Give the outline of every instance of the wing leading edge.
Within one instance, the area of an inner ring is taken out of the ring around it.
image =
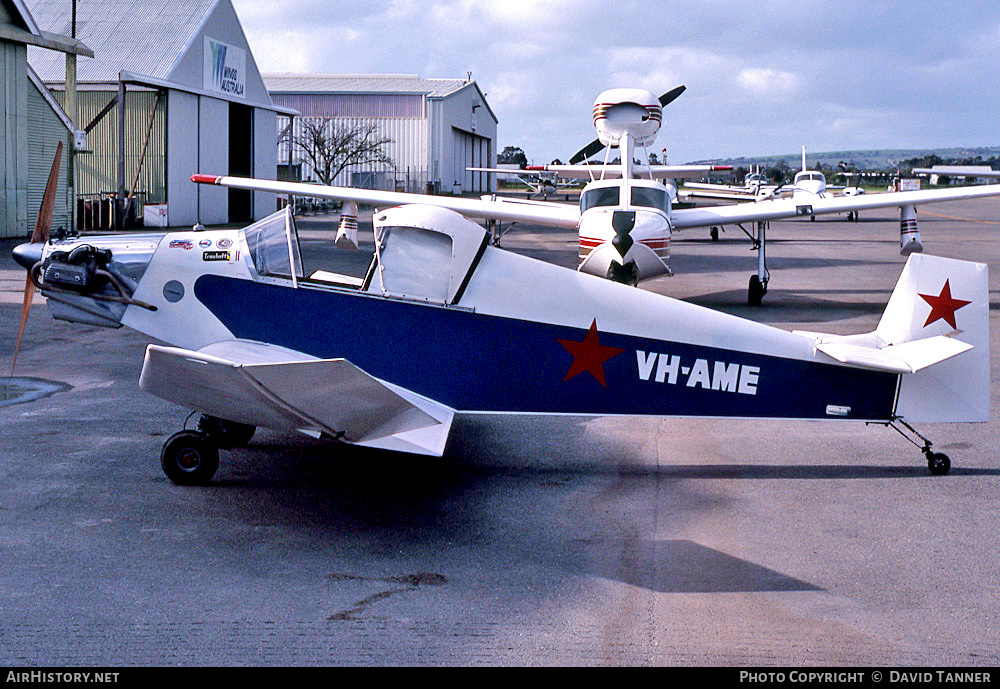
[[[345,359],[316,359],[287,348],[240,340],[216,343],[196,351],[149,344],[140,378],[140,388],[163,399],[219,417],[284,431],[296,430],[318,438],[323,434],[360,445],[437,456],[442,456],[454,414],[452,409],[375,378]]]
[[[675,209],[672,213],[672,225],[676,229],[782,219],[805,215],[816,215],[883,208],[914,206],[929,203],[968,199],[977,197],[1000,196],[1000,185],[985,185],[952,189],[898,192],[860,196],[817,198],[804,202],[795,198],[769,200],[736,205],[683,209]]]
[[[234,188],[290,194],[295,196],[327,198],[366,204],[382,208],[411,204],[429,205],[453,210],[467,217],[483,219],[493,219],[509,222],[535,223],[569,229],[577,229],[580,213],[579,208],[563,204],[514,204],[491,200],[418,194],[276,181],[247,178],[196,174],[191,177],[193,182]]]

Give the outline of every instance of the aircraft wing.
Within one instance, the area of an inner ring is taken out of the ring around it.
[[[782,219],[805,215],[817,215],[905,206],[991,196],[1000,196],[1000,185],[982,185],[949,189],[884,193],[859,196],[841,196],[826,198],[816,198],[806,203],[789,198],[760,201],[755,203],[674,210],[671,215],[672,227],[679,229]]]
[[[913,168],[911,172],[915,175],[937,175],[953,177],[968,177],[991,178],[996,178],[1000,177],[1000,170],[989,170],[979,171],[968,169],[962,169],[962,166],[953,166],[949,169],[936,168]]]
[[[315,437],[323,435],[340,438],[355,444],[436,456],[442,456],[454,414],[451,408],[375,378],[345,359],[318,359],[278,346],[242,340],[215,343],[196,351],[149,344],[140,378],[140,388],[163,399],[219,417],[280,430],[296,430]]]
[[[499,220],[509,222],[523,222],[569,229],[577,229],[580,213],[578,207],[561,204],[513,204],[491,199],[477,199],[351,188],[226,176],[219,176],[196,174],[191,177],[193,182],[227,187],[289,194],[296,196],[327,198],[354,202],[384,208],[410,204],[430,205],[449,209],[471,218]]]
[[[673,178],[699,177],[712,172],[732,172],[732,166],[708,165],[657,165],[649,166],[637,165],[633,167],[634,177]],[[621,166],[617,164],[579,164],[577,165],[558,165],[530,166],[525,170],[532,171],[542,171],[553,172],[562,177],[570,178],[587,179],[594,177],[613,178],[621,176]]]

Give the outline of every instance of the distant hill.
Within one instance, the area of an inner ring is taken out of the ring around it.
[[[818,152],[807,151],[807,162],[811,165],[821,163],[828,166],[835,166],[842,161],[859,169],[881,169],[895,165],[897,161],[923,157],[934,154],[944,159],[959,159],[979,157],[987,158],[1000,156],[1000,146],[994,147],[949,148],[931,149],[888,149]],[[780,161],[784,161],[790,168],[799,169],[801,158],[801,150],[790,154],[764,156],[729,158],[695,161],[690,164],[699,164],[712,163],[746,168],[752,165],[772,166]]]

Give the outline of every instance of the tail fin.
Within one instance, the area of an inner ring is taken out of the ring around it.
[[[874,335],[887,345],[894,346],[944,336],[971,345],[971,349],[901,377],[896,414],[910,422],[950,421],[988,421],[990,408],[989,312],[988,267],[984,264],[913,253],[908,259]]]

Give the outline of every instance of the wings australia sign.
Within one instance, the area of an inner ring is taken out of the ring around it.
[[[221,42],[206,36],[204,52],[204,88],[209,91],[245,98],[246,79],[245,75],[246,61],[246,53],[244,49]]]

